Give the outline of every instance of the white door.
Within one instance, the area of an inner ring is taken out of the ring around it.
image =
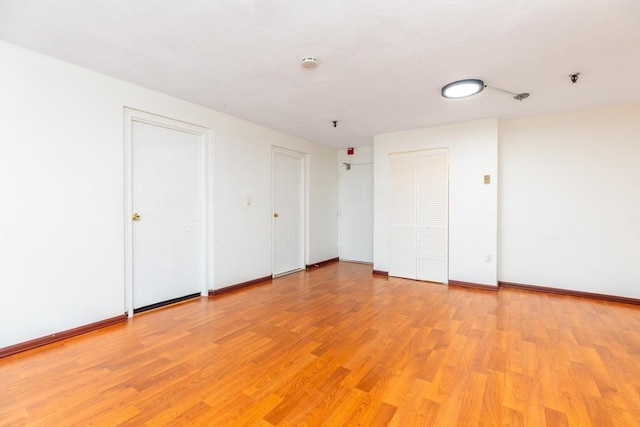
[[[389,256],[389,275],[421,280],[444,283],[448,283],[448,153],[445,148],[390,155]]]
[[[274,148],[273,155],[273,275],[276,276],[304,269],[304,219],[305,215],[304,208],[304,154]]]
[[[389,239],[389,275],[399,277],[415,279],[417,274],[416,259],[417,250],[416,245],[416,159],[414,153],[406,155],[393,155],[390,159]]]
[[[132,121],[131,166],[132,212],[140,218],[132,218],[132,258],[133,308],[137,309],[198,293],[204,288],[204,231],[202,213],[202,171],[203,141],[200,135],[147,123]]]
[[[425,150],[418,153],[416,169],[417,177],[416,189],[417,205],[416,225],[417,229],[417,267],[416,278],[420,280],[443,283],[448,282],[448,182],[448,160],[446,150]]]
[[[347,169],[346,165],[341,165],[340,173],[340,260],[373,263],[373,163],[353,163]]]

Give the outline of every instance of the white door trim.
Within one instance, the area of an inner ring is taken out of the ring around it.
[[[275,273],[275,219],[273,215],[275,212],[275,155],[281,155],[300,160],[302,168],[302,218],[302,223],[301,244],[303,265],[300,266],[300,270],[303,269],[308,262],[308,202],[309,204],[308,195],[307,154],[276,146],[272,146],[271,163],[272,173],[271,171],[272,181],[272,228],[271,232],[272,236],[272,242],[271,249],[272,255],[271,263],[272,277],[288,274],[289,272],[278,274]]]
[[[132,171],[133,164],[132,153],[132,134],[133,122],[139,122],[193,134],[200,137],[201,161],[200,165],[202,181],[200,196],[201,200],[202,236],[201,256],[203,257],[204,275],[203,285],[200,291],[202,296],[207,296],[209,286],[213,284],[213,196],[213,149],[212,145],[213,133],[211,129],[127,107],[124,107],[124,257],[125,309],[129,317],[133,317],[133,230],[131,217],[133,212]]]

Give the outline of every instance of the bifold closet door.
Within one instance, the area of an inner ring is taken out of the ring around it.
[[[389,275],[399,277],[444,283],[448,282],[448,154],[446,149],[435,149],[390,155],[389,255]]]
[[[417,255],[416,240],[417,235],[416,226],[416,155],[412,153],[408,155],[393,155],[390,159],[389,242],[389,275],[399,277],[415,279],[417,272],[416,253]]]
[[[417,279],[431,282],[448,283],[448,230],[447,226],[448,218],[448,162],[446,150],[428,150],[417,154],[417,244]]]

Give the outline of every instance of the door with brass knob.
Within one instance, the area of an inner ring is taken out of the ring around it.
[[[201,293],[205,286],[204,279],[205,261],[203,247],[204,236],[201,209],[203,203],[202,158],[203,154],[200,136],[179,130],[142,122],[132,122],[131,206],[130,211],[132,234],[132,312],[179,298]],[[140,212],[144,212],[145,218],[143,222]]]
[[[305,199],[304,188],[304,155],[283,149],[273,149],[273,155],[273,225],[273,275],[277,276],[304,269],[305,240],[304,219],[305,208],[304,203]]]

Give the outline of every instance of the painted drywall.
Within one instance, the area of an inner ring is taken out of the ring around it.
[[[119,315],[124,312],[124,223],[130,213],[124,213],[123,144],[123,110],[125,106],[176,119],[213,129],[214,165],[214,282],[209,288],[219,288],[271,274],[271,145],[281,146],[307,154],[308,238],[306,261],[311,263],[337,257],[337,178],[335,167],[337,154],[334,150],[76,66],[0,41],[0,348]]]
[[[447,147],[449,152],[449,280],[454,280],[492,286],[497,286],[497,186],[498,180],[497,157],[498,119],[486,119],[475,121],[378,135],[374,136],[374,270],[388,271],[388,246],[389,154],[402,152]],[[484,175],[491,175],[491,184],[483,184]]]
[[[640,298],[640,103],[501,122],[499,128],[499,155],[500,179],[499,202],[499,280],[503,281],[636,298]]]

